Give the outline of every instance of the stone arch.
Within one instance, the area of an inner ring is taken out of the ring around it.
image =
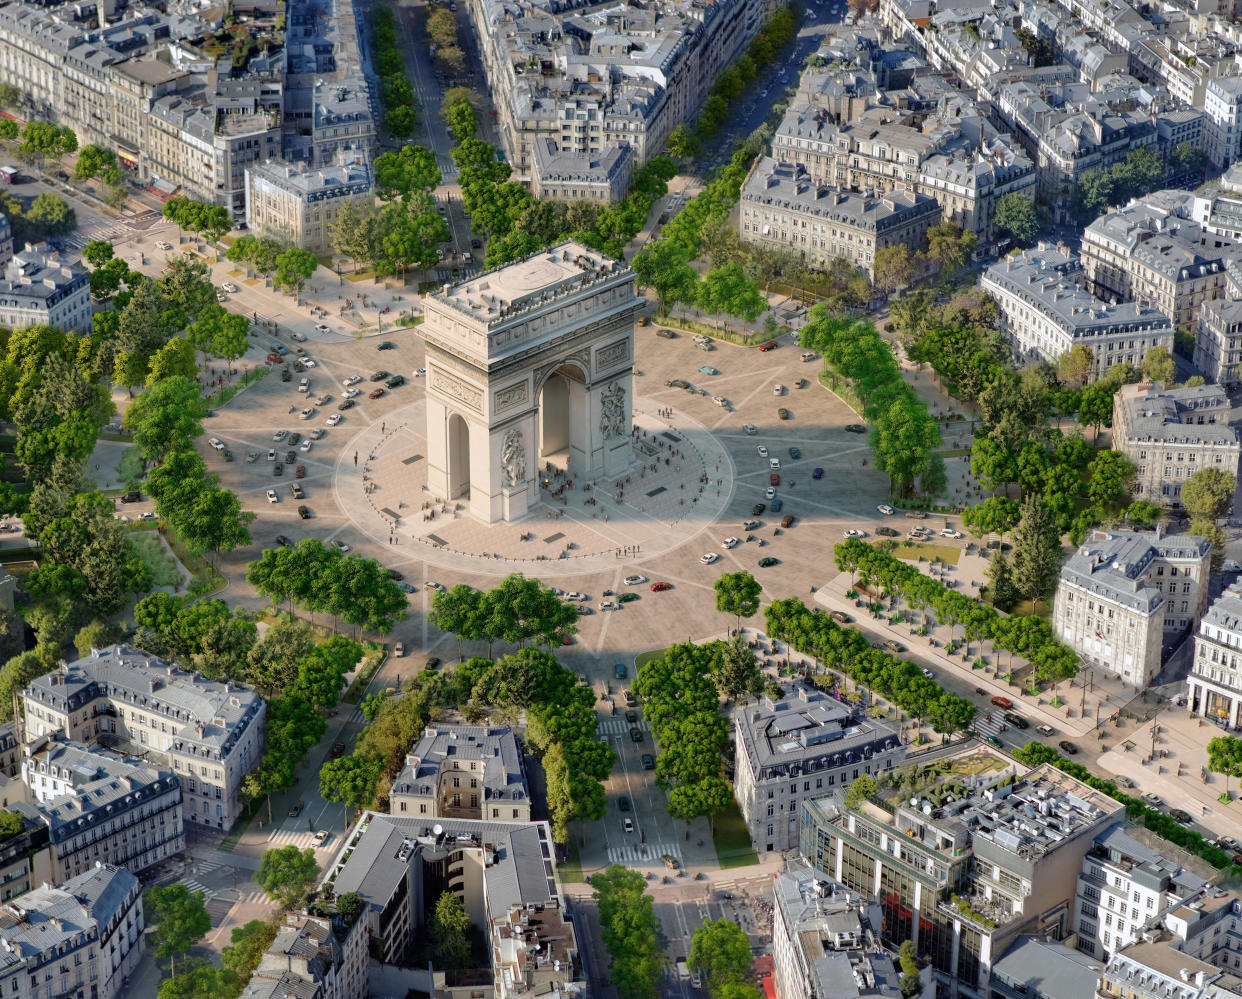
[[[590,438],[588,420],[589,402],[587,388],[588,373],[584,364],[576,359],[570,358],[548,369],[540,378],[536,395],[538,408],[538,466],[541,470],[548,462],[562,468],[581,469],[586,467]]]
[[[447,433],[447,466],[449,490],[447,499],[454,500],[464,496],[468,501],[470,493],[470,427],[466,420],[458,413],[451,413],[448,418]]]

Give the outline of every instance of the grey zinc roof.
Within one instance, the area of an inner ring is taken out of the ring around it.
[[[274,978],[256,974],[251,979],[241,994],[240,999],[320,999],[320,987],[318,983],[309,980],[296,973],[286,972],[278,978]]]
[[[420,877],[423,857],[440,857],[461,844],[490,849],[493,855],[484,872],[487,900],[492,917],[500,920],[514,904],[544,902],[558,895],[554,872],[551,836],[545,822],[508,823],[438,818],[391,816],[372,812],[364,813],[355,829],[366,827],[360,834],[353,832],[342,841],[340,857],[350,850],[349,858],[330,869],[327,878],[333,880],[336,895],[357,892],[367,904],[383,907],[413,866]]]
[[[438,776],[445,762],[451,759],[483,762],[481,782],[484,801],[522,801],[530,798],[515,733],[507,727],[433,725],[426,728],[422,737],[407,755],[405,766],[394,782],[392,791],[431,796],[436,790]]]
[[[315,167],[302,164],[267,161],[247,167],[249,172],[268,181],[278,187],[308,201],[314,201],[329,197],[364,193],[371,190],[371,170],[365,163],[352,163]]]
[[[1224,420],[1230,404],[1220,385],[1205,385],[1196,387],[1163,389],[1156,387],[1135,391],[1127,387],[1122,390],[1122,404],[1126,407],[1130,429],[1135,440],[1175,444],[1238,444],[1238,433]],[[1220,422],[1207,423],[1183,422],[1183,414],[1188,414],[1192,420],[1195,412],[1215,411],[1222,417]]]
[[[1236,583],[1229,587],[1215,600],[1211,604],[1203,616],[1199,631],[1203,635],[1207,635],[1209,626],[1235,634],[1242,633],[1242,583]]]
[[[1103,967],[1102,963],[1063,943],[1030,936],[1020,936],[1014,943],[993,965],[992,974],[1007,984],[1018,987],[1033,999],[1094,999]]]
[[[1157,539],[1147,534],[1096,531],[1069,559],[1061,570],[1060,579],[1110,601],[1149,615],[1164,604],[1164,594],[1140,578],[1156,557],[1189,557],[1196,553],[1203,553],[1211,546],[1204,537],[1190,535],[1171,535]]]
[[[1201,891],[1207,884],[1205,879],[1151,849],[1129,835],[1122,823],[1116,823],[1105,830],[1096,837],[1096,843],[1108,851],[1114,851],[1135,865],[1155,874],[1167,875],[1182,897]]]
[[[126,897],[138,884],[137,878],[126,869],[98,863],[94,868],[73,877],[56,887],[45,884],[7,902],[0,910],[0,938],[7,942],[11,952],[23,957],[34,957],[71,940],[91,928],[106,924],[123,910]],[[26,914],[24,920],[17,915],[18,909]]]
[[[1239,248],[1219,248],[1204,244],[1204,231],[1198,223],[1170,215],[1165,207],[1146,201],[1135,201],[1124,207],[1104,215],[1089,225],[1085,233],[1114,241],[1124,247],[1132,258],[1167,278],[1175,281],[1195,278],[1203,275],[1224,272],[1227,260],[1238,257]]]
[[[83,288],[89,284],[89,274],[78,261],[63,260],[56,254],[43,253],[28,246],[25,250],[15,254],[6,267],[3,280],[0,280],[0,293],[7,299],[24,299],[41,305],[76,289]]]
[[[189,674],[146,653],[121,645],[114,645],[86,656],[35,680],[27,687],[25,696],[65,711],[66,702],[75,710],[99,696],[154,712],[181,724],[174,733],[173,748],[178,751],[197,751],[213,759],[228,755],[241,732],[257,718],[263,702],[253,690],[237,684],[209,681],[196,674]]]

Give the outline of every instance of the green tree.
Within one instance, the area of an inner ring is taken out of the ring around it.
[[[46,237],[54,237],[66,235],[78,227],[76,212],[65,200],[49,192],[38,194],[24,216],[25,222],[38,233]]]
[[[844,802],[847,808],[856,809],[864,802],[878,793],[878,785],[875,780],[868,775],[864,774],[854,779],[850,784]]]
[[[433,597],[429,622],[435,627],[455,635],[459,643],[459,661],[464,661],[462,644],[464,640],[476,641],[485,637],[485,623],[484,596],[482,592],[465,584],[457,584],[448,589],[437,591]]]
[[[962,227],[956,223],[946,221],[928,229],[927,234],[928,248],[927,253],[930,258],[938,263],[944,275],[951,276],[957,273],[970,258],[974,251],[977,241],[976,235],[971,231],[963,231]]]
[[[364,204],[358,200],[343,205],[330,230],[333,251],[354,260],[356,272],[359,266],[373,262],[379,254],[380,234],[380,213],[373,204]]]
[[[1223,775],[1226,779],[1225,794],[1229,795],[1228,778],[1242,776],[1242,739],[1227,735],[1212,738],[1208,744],[1208,766],[1212,771]]]
[[[699,287],[696,303],[706,313],[723,313],[751,321],[768,308],[768,301],[757,285],[747,277],[738,263],[727,263],[722,266],[713,268],[706,272]]]
[[[922,990],[919,974],[920,969],[916,951],[913,942],[909,940],[904,940],[901,945],[899,952],[899,963],[901,970],[901,975],[898,983],[899,989],[904,999],[911,999]]]
[[[467,934],[470,923],[461,900],[455,892],[445,891],[438,897],[429,921],[428,935],[433,963],[441,969],[461,969],[467,967],[470,955],[470,942]]]
[[[695,929],[691,942],[687,963],[690,969],[700,975],[708,991],[714,996],[718,988],[728,982],[742,981],[748,978],[753,957],[750,941],[745,931],[735,922],[726,918],[715,920],[706,920]]]
[[[86,179],[99,176],[105,183],[114,184],[120,182],[121,176],[116,155],[113,151],[92,144],[81,148],[73,175],[78,179]]]
[[[1202,518],[1190,520],[1190,533],[1204,538],[1211,544],[1210,561],[1210,575],[1218,575],[1223,567],[1226,539],[1223,529],[1214,521]]]
[[[235,994],[243,983],[238,981],[230,969],[201,966],[192,969],[184,974],[165,979],[160,983],[157,994],[158,999],[219,999],[223,996]]]
[[[1023,501],[1021,519],[1014,536],[1014,558],[1013,581],[1018,592],[1038,603],[1052,587],[1059,572],[1062,558],[1062,550],[1059,532],[1048,508],[1039,496],[1030,496]]]
[[[990,582],[990,593],[993,605],[999,610],[1008,612],[1017,604],[1019,595],[1013,581],[1013,572],[1007,556],[1003,551],[997,551],[991,560],[987,569],[987,575]]]
[[[474,109],[469,102],[459,102],[451,108],[445,119],[446,124],[455,142],[459,142],[475,137],[478,130],[478,118]]]
[[[377,760],[364,759],[355,755],[348,755],[337,759],[327,761],[320,771],[320,791],[325,800],[343,804],[346,809],[346,828],[350,826],[349,809],[362,810],[370,806],[374,798],[382,764]]]
[[[701,145],[700,140],[686,124],[682,122],[669,135],[665,149],[666,154],[678,160],[692,160],[698,155]]]
[[[1152,347],[1144,356],[1140,366],[1140,371],[1144,379],[1166,386],[1172,386],[1176,379],[1176,364],[1165,347]]]
[[[1034,241],[1040,229],[1039,219],[1033,204],[1026,196],[1019,192],[1011,192],[1000,197],[997,201],[993,221],[996,228],[1013,239],[1017,244],[1028,245]]]
[[[598,907],[602,938],[612,960],[611,980],[622,999],[654,999],[659,993],[658,985],[664,972],[664,961],[659,932],[659,922],[654,913],[651,896],[645,892],[645,882],[641,873],[616,865],[592,876],[593,893]]]
[[[1058,380],[1064,384],[1076,388],[1081,388],[1089,379],[1093,364],[1093,358],[1089,349],[1082,345],[1076,345],[1068,351],[1059,356],[1056,363]]]
[[[434,155],[430,149],[416,145],[405,145],[397,152],[383,153],[375,159],[373,166],[377,193],[383,200],[391,200],[398,197],[405,198],[431,191],[441,183],[442,177]]]
[[[84,260],[94,268],[98,268],[103,266],[114,258],[114,249],[111,243],[103,240],[95,240],[90,242],[83,248],[82,255]]]
[[[1196,520],[1216,521],[1226,516],[1232,507],[1236,481],[1234,477],[1217,468],[1203,468],[1190,477],[1180,491],[1180,501],[1190,517]]]
[[[739,702],[750,696],[756,695],[762,690],[764,678],[758,664],[758,658],[739,631],[724,645],[713,675],[719,695],[724,699]]]
[[[165,379],[179,378],[189,382],[196,378],[198,370],[195,355],[194,344],[186,338],[174,337],[153,355],[149,365],[146,384],[148,388]]]
[[[175,976],[175,955],[187,953],[211,928],[210,917],[205,908],[205,893],[201,891],[191,892],[182,882],[165,886],[153,885],[145,891],[145,907],[148,923],[155,925],[153,950],[157,956],[170,958],[173,976]]]
[[[724,574],[716,579],[713,585],[716,597],[716,609],[723,613],[735,615],[738,632],[741,628],[740,621],[741,617],[751,618],[759,609],[762,586],[749,572],[743,570],[737,572]]]
[[[313,887],[320,870],[312,849],[300,850],[293,844],[284,847],[269,849],[262,854],[259,869],[253,874],[253,879],[271,899],[286,909],[292,908],[304,900]]]
[[[904,242],[893,245],[882,247],[875,251],[873,267],[874,283],[877,288],[886,294],[891,294],[904,288],[911,284],[916,274],[917,256]]]
[[[313,275],[318,266],[318,259],[314,254],[296,247],[290,247],[276,257],[275,282],[277,287],[293,290],[298,304],[300,304],[300,294],[306,283]]]
[[[255,919],[242,926],[235,926],[231,932],[231,944],[223,948],[221,955],[221,961],[224,967],[233,973],[239,981],[247,981],[259,963],[263,954],[275,938],[278,926],[275,922],[266,922]]]
[[[337,897],[336,906],[337,912],[347,920],[352,921],[357,914],[362,910],[364,903],[362,898],[357,892],[349,892]]]
[[[667,315],[671,307],[679,302],[688,303],[695,300],[695,291],[699,281],[698,275],[690,265],[688,255],[684,249],[668,240],[660,240],[648,244],[633,257],[631,263],[640,284],[653,290],[659,299],[661,313]]]
[[[20,108],[25,99],[23,93],[20,88],[12,84],[0,84],[0,107],[11,109],[15,109]]]

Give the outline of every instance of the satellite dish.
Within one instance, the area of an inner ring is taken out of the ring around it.
[[[433,832],[437,837],[443,834],[443,827],[439,824],[435,824],[433,827]]]

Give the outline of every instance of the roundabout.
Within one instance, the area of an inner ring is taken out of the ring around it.
[[[734,468],[727,450],[709,429],[685,413],[640,396],[635,401],[629,463],[621,474],[592,483],[575,480],[550,463],[538,470],[538,500],[519,521],[487,525],[470,515],[463,497],[452,500],[436,495],[429,483],[424,399],[407,405],[362,430],[341,450],[333,480],[338,506],[359,530],[378,544],[404,548],[401,555],[411,556],[410,545],[431,565],[490,573],[529,572],[541,563],[556,562],[556,574],[593,572],[626,561],[657,556],[676,548],[723,516],[734,491]]]

